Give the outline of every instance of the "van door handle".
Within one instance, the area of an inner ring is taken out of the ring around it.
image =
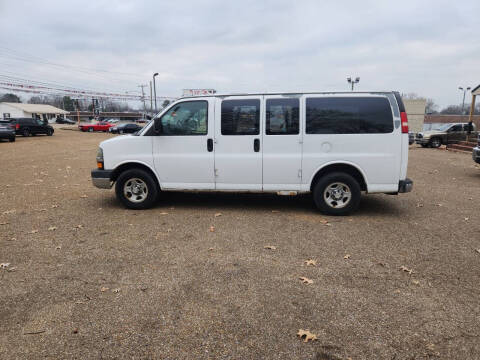
[[[260,141],[257,137],[257,139],[254,139],[254,152],[259,152],[260,150]]]
[[[209,138],[208,140],[207,138],[207,150],[208,152],[212,152],[213,150],[213,139]]]

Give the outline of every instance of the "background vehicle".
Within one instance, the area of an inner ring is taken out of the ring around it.
[[[17,135],[28,136],[40,134],[44,134],[48,136],[52,136],[54,132],[54,128],[46,123],[39,119],[27,118],[12,118],[4,121],[10,121],[10,124],[14,125],[15,131]]]
[[[475,162],[480,164],[480,134],[478,136],[477,145],[474,149],[473,147],[472,157]]]
[[[120,124],[116,126],[109,129],[109,132],[114,133],[122,134],[125,133],[134,133],[142,129],[142,128],[143,127],[136,124],[130,123],[126,123],[124,124]]]
[[[409,145],[412,145],[415,141],[415,134],[413,132],[409,132]]]
[[[113,124],[105,122],[100,122],[93,124],[87,123],[89,124],[81,124],[78,126],[80,130],[84,132],[89,131],[87,132],[99,131],[106,132],[110,129],[109,128],[114,126]]]
[[[4,121],[0,120],[0,139],[7,139],[11,142],[14,142],[16,139],[15,129],[14,124],[12,124],[8,121]]]
[[[445,145],[451,143],[456,143],[465,140],[468,133],[469,123],[448,123],[439,127],[434,130],[424,131],[417,134],[415,142],[423,147],[430,147],[437,148],[442,145]],[[476,135],[476,128],[475,124],[472,124],[473,128],[471,134]]]
[[[113,119],[114,118],[110,119],[107,119],[102,121],[114,124],[119,122],[119,120],[117,119]]]
[[[72,120],[68,118],[57,117],[55,121],[58,124],[68,124],[72,125],[77,123],[77,122]]]
[[[272,192],[281,195],[293,195],[312,192],[315,204],[322,212],[333,215],[345,215],[355,210],[359,205],[361,192],[395,194],[411,191],[414,183],[406,177],[408,160],[408,121],[403,102],[398,92],[366,93],[338,93],[214,95],[179,99],[169,106],[142,130],[133,136],[115,137],[101,143],[97,155],[97,170],[92,170],[92,181],[98,188],[110,188],[114,183],[118,199],[128,208],[145,209],[154,204],[160,191],[229,191]]]

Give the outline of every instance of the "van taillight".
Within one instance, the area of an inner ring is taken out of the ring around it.
[[[400,113],[401,121],[401,125],[402,133],[407,133],[407,135],[409,131],[408,124],[408,120],[406,112],[402,112]]]

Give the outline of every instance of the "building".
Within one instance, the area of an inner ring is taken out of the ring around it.
[[[425,119],[426,99],[402,99],[404,103],[408,119],[409,127],[409,131],[416,133],[422,131]]]
[[[0,116],[4,118],[37,118],[42,120],[47,121],[61,115],[64,116],[69,112],[50,105],[40,104],[11,103],[5,102],[0,102]]]

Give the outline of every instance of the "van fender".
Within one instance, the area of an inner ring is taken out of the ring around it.
[[[343,160],[337,161],[333,160],[319,166],[312,174],[308,182],[309,183],[303,184],[309,187],[308,188],[304,190],[310,191],[311,187],[316,175],[322,170],[327,167],[333,165],[347,165],[352,167],[356,169],[362,176],[365,183],[367,192],[368,192],[368,188],[369,184],[368,179],[365,173],[361,168],[359,165],[350,161]]]
[[[162,186],[158,175],[154,168],[149,164],[145,162],[137,160],[126,160],[117,164],[114,168],[114,177],[117,177],[119,173],[123,170],[122,168],[126,169],[130,167],[135,167],[135,165],[140,165],[140,167],[144,167],[148,169],[151,173],[153,173],[155,177],[160,188],[162,190]]]

